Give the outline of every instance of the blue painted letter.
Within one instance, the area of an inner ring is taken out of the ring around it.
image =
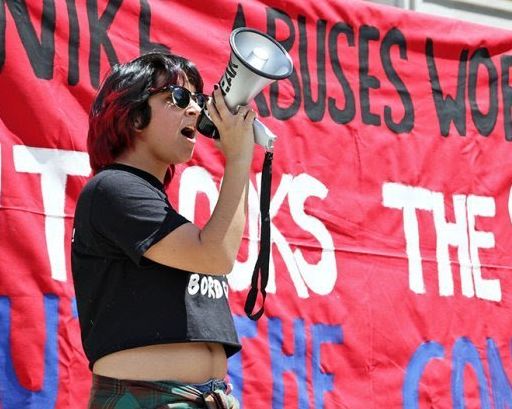
[[[43,386],[40,391],[34,392],[26,389],[20,385],[15,373],[11,356],[10,337],[10,300],[6,297],[0,297],[0,406],[4,409],[53,409],[56,402],[58,387],[58,343],[57,339],[58,323],[58,297],[51,295],[45,295],[44,300],[46,335],[44,354],[44,373]]]
[[[464,369],[466,364],[470,364],[475,371],[478,379],[481,404],[481,409],[490,409],[490,405],[486,378],[481,360],[475,347],[467,337],[461,337],[456,342],[453,349],[453,364],[451,385],[453,404],[455,409],[465,409],[464,396]]]
[[[435,358],[440,359],[444,357],[444,349],[442,345],[433,341],[428,341],[430,342],[423,343],[417,350],[411,359],[407,367],[403,388],[403,407],[409,409],[415,409],[419,408],[419,384],[424,370],[429,361]]]
[[[324,401],[323,396],[325,391],[331,391],[333,388],[333,375],[323,372],[321,366],[321,344],[326,343],[334,343],[341,344],[343,341],[342,327],[338,325],[333,326],[322,324],[315,324],[312,328],[312,341],[313,345],[312,358],[312,362],[313,370],[312,379],[314,395],[314,408],[324,408]]]
[[[512,387],[503,367],[498,348],[492,339],[487,339],[487,351],[492,387],[495,409],[508,409],[512,408]]]
[[[300,319],[294,320],[294,353],[289,356],[282,352],[283,344],[282,321],[277,318],[269,318],[269,335],[273,381],[273,386],[272,409],[284,408],[284,389],[283,374],[288,371],[294,372],[297,380],[298,401],[298,409],[308,408],[308,403],[306,377],[306,348],[304,328],[304,322]]]

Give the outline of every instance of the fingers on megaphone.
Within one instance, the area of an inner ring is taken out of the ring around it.
[[[256,117],[256,112],[250,106],[244,105],[238,105],[237,108],[237,113],[242,115],[244,119],[248,119],[252,117],[252,122]]]
[[[236,105],[232,111],[233,115],[239,115],[245,119],[249,116],[247,115],[253,110],[247,105]]]
[[[213,93],[213,104],[222,117],[223,116],[228,112],[232,112],[231,111],[227,105],[225,100],[219,88],[216,88]]]
[[[248,114],[252,109],[250,106],[246,105],[237,105],[233,111],[234,114],[239,114],[246,118]]]
[[[252,122],[254,122],[256,120],[257,116],[257,114],[255,110],[254,109],[250,109],[247,114],[246,117],[247,118],[251,118]]]

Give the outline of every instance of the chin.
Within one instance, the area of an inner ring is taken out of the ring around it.
[[[193,151],[192,153],[183,155],[178,158],[175,158],[175,161],[173,161],[173,164],[183,164],[188,162],[192,159],[193,155]]]

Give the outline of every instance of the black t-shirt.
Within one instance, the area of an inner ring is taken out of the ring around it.
[[[107,167],[92,178],[83,189],[78,200],[75,215],[72,248],[72,267],[83,345],[91,368],[96,360],[115,351],[156,344],[179,342],[217,342],[223,344],[229,357],[241,349],[227,299],[228,289],[226,277],[192,273],[156,263],[142,256],[146,250],[176,228],[190,221],[177,213],[170,204],[160,181],[150,173],[125,165],[115,164]]]

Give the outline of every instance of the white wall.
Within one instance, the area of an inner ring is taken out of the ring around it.
[[[435,15],[458,19],[505,29],[512,30],[512,0],[409,0],[369,0],[376,3],[385,4]]]

